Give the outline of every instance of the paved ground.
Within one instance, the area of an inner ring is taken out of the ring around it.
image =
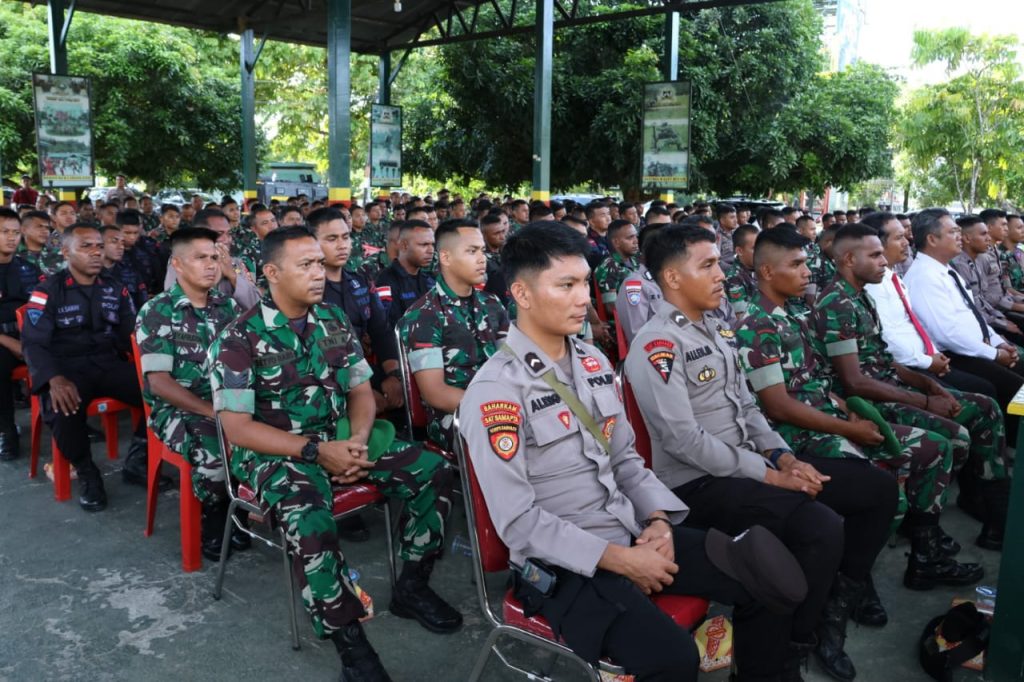
[[[286,596],[280,553],[264,547],[231,558],[222,601],[211,600],[216,568],[209,564],[193,574],[181,573],[176,492],[161,495],[155,535],[144,538],[144,490],[121,484],[118,463],[96,457],[105,473],[110,506],[103,514],[85,514],[74,502],[56,503],[48,479],[28,480],[26,458],[0,465],[0,506],[6,518],[0,538],[0,682],[52,680],[220,680],[230,678],[336,680],[340,666],[330,643],[314,640],[304,614],[300,611],[301,651],[290,649]],[[476,603],[469,557],[452,553],[437,567],[435,586],[465,614],[466,626],[454,636],[436,636],[385,611],[389,595],[382,543],[383,516],[375,513],[368,516],[373,534],[371,541],[346,548],[351,564],[362,574],[361,583],[376,600],[377,615],[366,628],[396,682],[465,680],[488,631]],[[911,593],[900,586],[906,543],[884,551],[874,574],[892,620],[883,630],[851,627],[848,649],[859,670],[858,681],[873,682],[929,680],[918,667],[914,645],[925,622],[948,607],[951,597],[972,595],[972,590],[939,589],[923,593]],[[978,525],[953,508],[944,513],[943,525],[966,546],[961,557],[985,563],[988,583],[995,584],[999,555],[972,546]],[[493,657],[483,679],[497,681],[524,679],[504,670]],[[561,663],[554,669],[557,680],[583,680],[576,669]],[[526,665],[535,659],[533,650],[511,647],[513,657]],[[464,513],[454,514],[452,537],[465,532]],[[814,681],[827,680],[813,664],[804,678]],[[701,676],[708,682],[725,682],[725,672]],[[980,679],[979,675],[963,672],[957,679]]]

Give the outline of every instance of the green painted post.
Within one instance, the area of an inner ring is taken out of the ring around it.
[[[546,203],[550,201],[551,124],[553,43],[553,0],[536,0],[536,55],[534,97],[532,198]]]
[[[257,199],[257,167],[255,155],[255,55],[253,42],[254,36],[252,28],[246,28],[241,31],[240,52],[241,99],[241,132],[243,191],[245,208],[248,210],[250,203]]]
[[[68,75],[68,66],[66,44],[63,39],[65,35],[65,14],[66,5],[65,0],[48,0],[47,6],[48,10],[47,15],[48,20],[50,61],[51,75]]]
[[[994,682],[1008,682],[1024,679],[1024,583],[1021,579],[1024,574],[1024,545],[1019,540],[1024,534],[1024,478],[1015,469],[1011,487],[1011,496],[1005,532],[1005,539],[1000,565],[996,609],[985,663],[984,678]],[[1024,461],[1024,428],[1018,432],[1018,441],[1016,447],[1017,461]]]
[[[679,33],[680,18],[678,12],[670,12],[665,15],[664,51],[662,67],[663,77],[666,81],[676,81],[678,77]],[[674,193],[670,190],[662,190],[659,198],[670,203],[674,201]]]
[[[351,201],[350,156],[350,109],[351,89],[350,66],[352,22],[351,0],[328,0],[327,23],[328,111],[329,143],[328,155],[329,163],[329,190],[328,203],[349,205]]]
[[[385,52],[380,55],[378,68],[379,74],[378,94],[377,103],[383,105],[391,105],[391,52]]]

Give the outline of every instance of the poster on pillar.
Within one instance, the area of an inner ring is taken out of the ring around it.
[[[94,185],[94,168],[90,84],[87,78],[36,73],[33,77],[33,88],[38,160],[42,187],[61,188],[90,187]]]
[[[371,109],[370,177],[370,185],[376,187],[397,187],[402,185],[402,108],[395,106],[372,104]]]
[[[670,81],[644,84],[642,138],[642,175],[641,184],[645,191],[668,190],[687,190],[690,146],[690,116],[691,86],[689,82]]]

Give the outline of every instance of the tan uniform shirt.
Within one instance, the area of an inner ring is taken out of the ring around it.
[[[512,562],[520,563],[526,558],[538,558],[591,577],[609,542],[626,546],[643,531],[639,523],[654,511],[665,510],[675,524],[683,520],[687,507],[646,468],[634,449],[634,437],[614,382],[613,367],[597,348],[567,338],[570,376],[515,326],[510,326],[506,342],[509,349],[502,348],[482,366],[470,384],[458,410],[459,426],[498,534],[510,550]],[[548,371],[577,395],[610,442],[610,456],[542,377]]]
[[[700,323],[693,323],[668,301],[658,303],[654,317],[639,330],[625,362],[626,373],[644,417],[651,438],[653,467],[659,479],[672,489],[706,475],[764,480],[767,464],[761,452],[777,448],[789,449],[784,439],[771,429],[750,393],[734,347],[734,332],[711,312],[705,313]]]

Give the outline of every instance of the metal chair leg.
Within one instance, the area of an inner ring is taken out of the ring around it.
[[[468,682],[477,682],[480,678],[492,651],[498,639],[502,633],[501,628],[494,628],[490,633],[477,659],[473,669],[469,675]]]
[[[294,580],[285,531],[283,527],[280,530],[284,568],[286,576],[288,591],[290,622],[292,641],[292,648],[297,651],[301,648],[299,639],[295,589]]]
[[[389,501],[385,500],[383,507],[385,526],[385,538],[387,545],[387,558],[391,588],[393,589],[397,583],[395,551],[394,538],[393,539],[394,528],[392,524],[392,518]]]

